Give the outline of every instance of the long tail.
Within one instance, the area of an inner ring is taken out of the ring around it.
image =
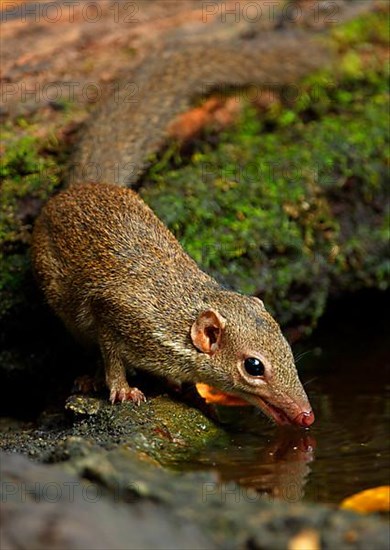
[[[215,43],[208,40],[206,44],[172,47],[163,52],[155,52],[136,70],[131,79],[131,95],[127,86],[115,96],[109,97],[87,124],[72,161],[70,183],[82,183],[87,181],[102,182],[125,186],[133,185],[148,165],[148,160],[163,144],[169,124],[175,117],[187,109],[195,97],[207,93],[221,85],[239,86],[277,84],[283,85],[295,82],[304,75],[328,63],[332,59],[331,49],[323,38],[323,34],[310,29],[287,29],[283,27],[279,29],[260,30],[246,36],[219,40]],[[355,8],[345,8],[342,17],[343,21],[356,14],[358,3],[360,11],[367,10],[369,2],[354,2]]]

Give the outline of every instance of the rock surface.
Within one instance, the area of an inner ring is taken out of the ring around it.
[[[201,532],[199,527],[185,519],[178,520],[171,511],[148,498],[139,498],[135,495],[130,505],[96,484],[67,473],[63,468],[34,465],[20,455],[11,455],[1,454],[2,492],[2,512],[1,545],[2,550],[14,550],[18,548],[63,550],[64,548],[91,549],[163,549],[167,548],[178,549],[213,548],[213,543]]]
[[[296,538],[309,536],[321,545],[316,547],[342,550],[353,548],[373,548],[380,550],[388,548],[388,526],[377,519],[318,506],[273,503],[232,483],[221,488],[213,474],[201,473],[179,474],[167,471],[139,457],[134,451],[122,449],[107,451],[92,449],[84,440],[64,442],[69,450],[77,443],[79,456],[71,456],[63,465],[49,466],[36,465],[19,455],[1,454],[2,482],[2,549],[35,548],[42,550],[50,548],[132,548],[136,549],[161,548],[224,548],[278,549],[290,547]]]

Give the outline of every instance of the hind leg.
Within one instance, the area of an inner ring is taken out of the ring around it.
[[[73,391],[83,393],[81,394],[97,393],[106,387],[104,376],[104,373],[99,370],[95,375],[89,375],[87,374],[79,376],[74,380]]]

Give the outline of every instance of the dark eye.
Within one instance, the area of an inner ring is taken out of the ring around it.
[[[244,363],[244,367],[247,373],[252,376],[263,376],[265,372],[265,369],[263,364],[259,359],[252,357],[245,359]]]

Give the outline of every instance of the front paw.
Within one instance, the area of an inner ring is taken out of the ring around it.
[[[111,389],[110,394],[110,400],[112,404],[117,402],[132,401],[138,406],[143,402],[146,402],[146,399],[144,395],[138,388],[126,386],[127,387],[115,388]]]

